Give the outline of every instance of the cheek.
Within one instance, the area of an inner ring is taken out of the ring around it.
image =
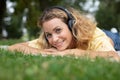
[[[66,37],[71,37],[72,36],[71,32],[67,29],[63,31],[63,35],[66,35]]]
[[[47,40],[50,45],[52,44],[52,40],[50,39]]]
[[[69,42],[72,40],[72,35],[70,31],[64,31],[61,35]]]
[[[49,39],[47,40],[50,45],[53,46],[54,43],[52,39]]]

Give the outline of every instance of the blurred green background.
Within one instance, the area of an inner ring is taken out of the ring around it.
[[[90,15],[88,15],[88,16],[93,19],[97,21],[99,27],[103,29],[111,30],[113,27],[117,29],[117,31],[120,31],[120,8],[120,0],[84,0],[44,0],[46,1],[42,0],[0,0],[0,39],[19,39],[21,38],[25,40],[29,40],[33,38],[35,38],[39,36],[39,30],[37,26],[37,21],[39,17],[43,10],[47,7],[58,5],[64,6],[66,7],[70,6],[82,11]]]

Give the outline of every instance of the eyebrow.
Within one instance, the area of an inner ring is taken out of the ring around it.
[[[53,27],[53,31],[54,31],[58,28],[60,27],[58,26],[54,28]],[[45,34],[48,34],[50,32],[45,32]]]

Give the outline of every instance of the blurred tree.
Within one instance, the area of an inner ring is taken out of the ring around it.
[[[6,10],[6,0],[0,0],[0,40],[2,37],[2,29],[4,26],[4,19],[6,12],[5,14]]]
[[[39,0],[39,8],[42,12],[45,8],[47,8],[51,6],[60,5],[62,1],[63,0],[49,0],[43,1],[45,0]],[[66,0],[64,0],[64,1],[65,1]]]
[[[38,32],[39,29],[36,29],[39,27],[35,27],[38,25],[36,25],[37,23],[36,21],[38,17],[38,15],[40,11],[38,10],[39,8],[39,3],[38,1],[40,0],[10,0],[14,3],[16,3],[16,5],[14,7],[14,13],[13,13],[10,15],[9,15],[11,18],[10,24],[7,26],[7,30],[9,35],[8,34],[8,38],[18,38],[22,37],[22,33],[23,29],[22,31],[23,28],[27,28],[30,36],[33,37],[31,36],[35,36],[35,33]],[[14,29],[14,33],[13,31]]]
[[[9,34],[9,36],[8,34],[9,38],[20,38],[22,35],[22,28],[24,27],[28,29],[29,36],[30,38],[34,37],[38,37],[38,33],[40,29],[38,29],[37,24],[37,20],[39,17],[42,11],[47,7],[58,5],[67,7],[69,6],[77,8],[79,10],[83,11],[84,9],[83,10],[84,4],[89,0],[45,0],[47,1],[41,0],[9,0],[11,1],[16,4],[13,6],[14,10],[14,12],[10,14],[8,12],[7,16],[11,17],[10,24],[7,24],[7,30]],[[91,0],[93,1],[95,0]]]
[[[12,1],[12,4],[15,3],[15,5],[14,6],[12,5],[13,8],[14,8],[14,12],[13,13],[11,13],[7,11],[8,12],[7,15],[8,17],[10,17],[11,19],[10,22],[9,22],[10,24],[8,24],[6,23],[7,26],[7,31],[8,31],[8,38],[20,38],[22,36],[21,23],[22,23],[23,11],[24,10],[24,5],[23,4],[21,4],[21,2],[19,2],[20,0],[17,0],[17,1],[16,0],[11,0]],[[21,5],[18,7],[19,4],[18,3],[20,3]],[[9,1],[9,0],[6,0]],[[10,3],[7,3],[10,4]],[[21,5],[22,5],[22,6]]]
[[[39,0],[11,0],[11,1],[16,3],[15,7],[14,5],[15,12],[12,14],[11,19],[12,17],[11,22],[11,23],[7,29],[9,33],[9,37],[14,38],[15,35],[17,39],[18,36],[20,38],[22,35],[22,27],[24,27],[28,29],[28,31],[30,38],[34,37],[38,37],[38,34],[39,30],[37,26],[37,19],[39,18],[40,14],[45,7],[46,9],[46,7],[55,5],[61,1],[54,0],[56,1],[52,0],[45,0],[47,1]],[[22,19],[23,21],[23,17],[26,17],[27,18],[26,21],[23,22]],[[26,15],[24,14],[25,12],[25,10],[27,10]],[[14,28],[15,31],[11,33],[11,30],[12,32]],[[17,34],[14,33],[17,32]],[[24,26],[23,24],[24,22]]]
[[[1,0],[0,3],[0,32],[2,32],[2,27],[6,27],[9,34],[8,37],[11,38],[20,38],[22,35],[22,28],[24,27],[28,29],[29,34],[30,38],[34,37],[38,37],[38,33],[40,29],[38,29],[37,24],[37,20],[39,17],[42,11],[47,7],[58,5],[67,7],[70,6],[78,9],[79,10],[89,13],[89,10],[85,10],[84,7],[86,7],[86,2],[91,1],[95,2],[97,0],[45,0],[47,1],[41,0]],[[98,26],[105,29],[110,29],[112,27],[117,27],[115,28],[119,29],[120,23],[120,9],[119,11],[120,4],[120,0],[111,0],[113,1],[105,0],[99,0],[100,2],[99,8],[95,16],[98,23]],[[6,9],[6,1],[13,1],[11,2],[15,3],[13,7],[14,8],[14,12],[13,13],[9,13]],[[4,21],[4,20],[6,17],[10,18],[9,22]],[[1,39],[1,35],[0,33],[0,37]]]
[[[95,16],[98,23],[98,26],[105,29],[109,30],[113,27],[118,28],[116,29],[120,31],[120,27],[119,29],[120,25],[120,8],[119,10],[120,6],[120,0],[110,0],[112,1],[106,0],[99,0],[100,2],[99,9],[96,13],[96,16]]]

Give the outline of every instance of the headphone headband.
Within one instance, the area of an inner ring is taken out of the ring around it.
[[[70,12],[68,11],[69,10],[61,6],[54,6],[49,9],[53,9],[54,8],[59,9],[63,11],[66,13],[69,19],[74,19],[74,18]]]

